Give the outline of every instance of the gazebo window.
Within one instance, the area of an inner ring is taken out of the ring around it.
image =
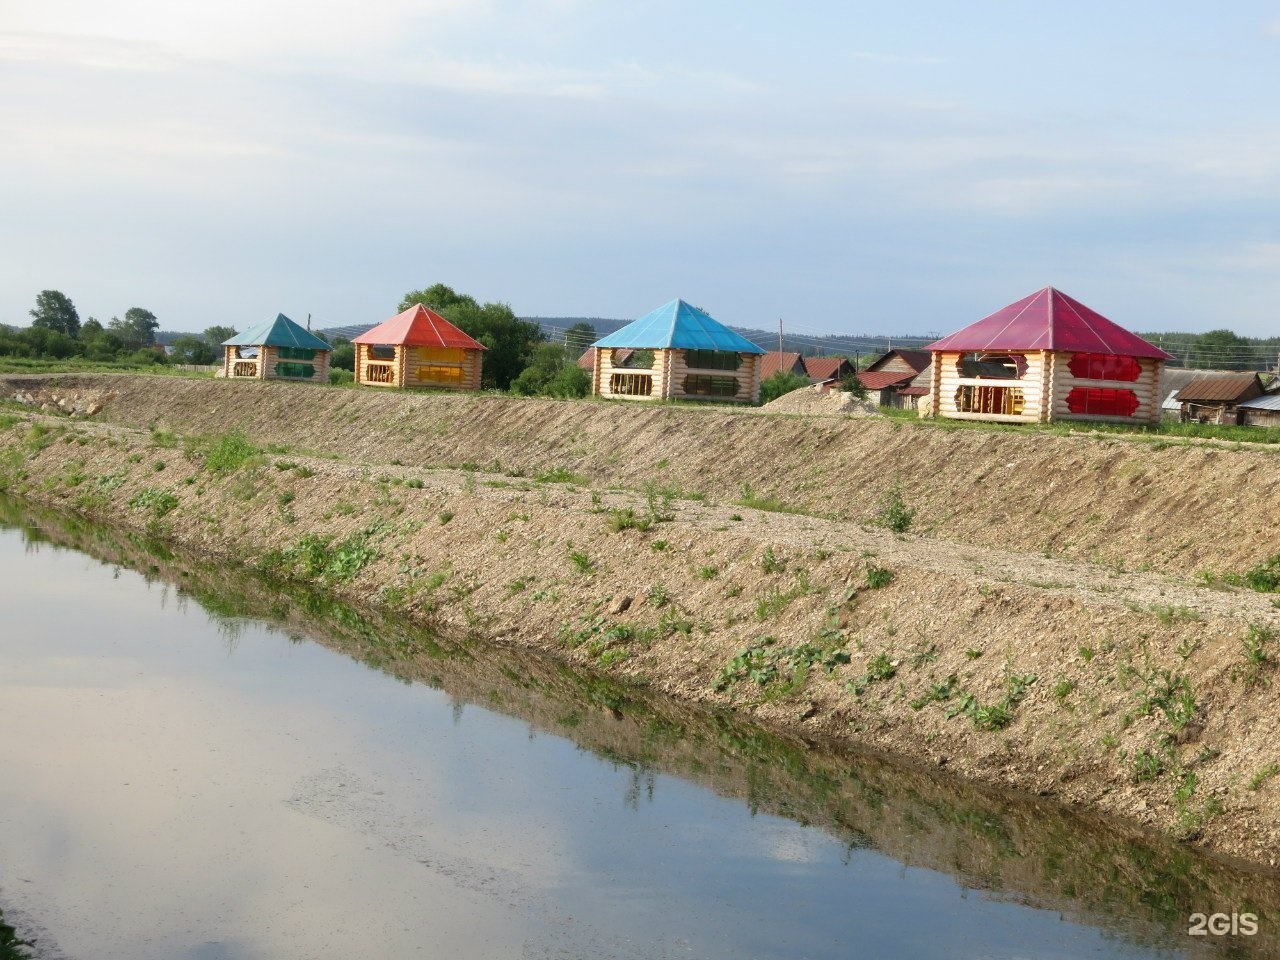
[[[1090,379],[1134,382],[1140,378],[1141,366],[1134,357],[1106,354],[1076,353],[1072,357],[1068,365],[1073,376],[1079,379]]]
[[[369,348],[369,358],[375,360],[391,360],[395,359],[396,346],[392,345],[371,345]]]
[[[687,367],[695,369],[732,370],[737,370],[741,363],[741,357],[737,352],[729,351],[703,350],[695,350],[691,349],[685,351],[685,363]]]
[[[234,357],[237,359],[257,359],[259,355],[259,348],[256,346],[236,346],[234,349]]]
[[[684,393],[688,396],[728,397],[736,396],[738,389],[738,382],[736,378],[732,377],[690,374],[684,378]]]
[[[315,372],[315,366],[309,363],[287,362],[281,362],[276,365],[275,371],[277,376],[283,378],[296,378],[309,379],[313,377]]]
[[[989,414],[1011,416],[1022,415],[1024,408],[1024,396],[1022,388],[999,386],[960,386],[957,391],[955,398],[957,412],[964,413]]]
[[[1028,367],[1025,355],[1020,353],[1010,354],[983,352],[962,353],[957,363],[958,373],[964,378],[1007,379],[1020,379],[1025,373]]]
[[[464,362],[466,354],[464,348],[436,347],[424,347],[418,347],[417,354],[419,361],[426,363],[455,363],[460,364]]]
[[[461,384],[464,376],[464,369],[459,366],[425,365],[418,368],[418,381],[423,382],[429,382],[445,384]]]
[[[615,395],[632,396],[652,396],[652,376],[648,374],[613,373],[610,378],[610,392]]]
[[[311,361],[315,359],[316,350],[293,347],[278,347],[278,358],[285,360]]]
[[[1131,417],[1135,414],[1139,405],[1138,399],[1134,391],[1126,389],[1073,387],[1067,397],[1068,408],[1072,413],[1085,415]]]
[[[645,349],[615,349],[612,354],[611,363],[616,367],[623,367],[635,369],[652,369],[655,361],[655,351]]]

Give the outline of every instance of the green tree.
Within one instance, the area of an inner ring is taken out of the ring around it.
[[[176,338],[170,345],[170,351],[169,358],[172,363],[197,365],[208,364],[215,362],[216,356],[212,347],[201,337],[188,334]]]
[[[760,403],[767,403],[791,391],[811,385],[808,378],[786,371],[779,371],[762,382],[760,396]]]
[[[84,342],[89,342],[93,340],[103,333],[104,329],[103,325],[95,317],[89,317],[81,326],[79,330],[78,337]]]
[[[1253,356],[1256,352],[1248,339],[1240,336],[1228,329],[1217,329],[1198,335],[1191,350],[1193,367],[1242,370],[1253,369],[1256,364]]]
[[[78,313],[71,300],[58,290],[44,290],[36,297],[36,308],[29,312],[33,320],[32,327],[59,332],[74,339],[79,333],[80,322]]]
[[[561,345],[543,343],[536,348],[531,363],[511,382],[511,392],[523,396],[541,395],[567,399],[585,397],[590,391],[592,377],[576,365],[571,352]]]
[[[546,339],[537,324],[517,318],[507,303],[488,303],[481,305],[469,295],[460,294],[442,283],[420,290],[410,291],[401,301],[398,309],[402,311],[420,303],[436,311],[486,347],[483,363],[483,386],[506,390],[532,359],[535,347]]]
[[[216,352],[220,352],[223,342],[237,335],[238,331],[233,326],[215,325],[205,329],[202,335],[203,340]]]
[[[355,345],[345,338],[337,337],[334,340],[330,358],[330,364],[331,368],[354,372],[355,354]]]
[[[569,356],[575,359],[581,357],[589,346],[599,338],[593,325],[586,322],[580,322],[572,325],[566,330],[565,339],[565,345]]]
[[[106,328],[119,337],[128,351],[136,351],[155,343],[155,334],[160,324],[154,314],[144,308],[133,307],[126,311],[123,319],[114,316],[109,322]]]

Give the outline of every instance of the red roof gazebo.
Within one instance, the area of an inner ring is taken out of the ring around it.
[[[1069,419],[1158,424],[1161,415],[1160,374],[1170,355],[1053,287],[1046,287],[928,346],[933,358],[929,403],[922,405],[922,413],[957,419],[982,419],[1013,422],[1046,422]]]
[[[473,390],[480,388],[483,345],[438,314],[422,305],[415,305],[353,339],[356,349],[355,374],[357,384],[398,387],[422,387]]]

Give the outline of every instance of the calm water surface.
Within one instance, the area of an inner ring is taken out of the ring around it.
[[[0,911],[40,956],[97,960],[248,960],[252,958],[541,958],[1162,957],[1255,952],[1261,941],[1206,942],[1186,936],[1186,913],[1230,909],[1246,894],[1267,908],[1275,884],[1123,835],[1097,834],[1010,801],[964,799],[923,772],[898,775],[855,757],[806,753],[723,719],[655,713],[612,685],[500,649],[428,647],[429,655],[409,654],[411,636],[354,621],[351,613],[277,598],[215,570],[163,555],[147,575],[45,540],[50,537],[119,560],[144,551],[6,506],[0,542]],[[264,620],[239,615],[256,604]]]

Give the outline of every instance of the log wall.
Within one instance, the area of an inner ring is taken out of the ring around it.
[[[421,348],[411,346],[397,348],[397,354],[404,354],[404,386],[439,389],[480,390],[482,371],[482,351],[475,349],[460,350],[462,357],[461,361],[432,359]],[[448,367],[461,370],[460,381],[427,379],[422,379],[422,372],[429,367]]]
[[[945,418],[983,420],[1002,422],[1036,422],[1042,419],[1051,355],[1046,351],[1026,352],[1027,369],[1020,379],[969,377],[962,376],[960,364],[962,354],[958,352],[933,353],[933,390],[929,402],[936,415]],[[1022,412],[1015,414],[965,412],[958,408],[957,397],[962,388],[967,386],[978,387],[1001,387],[1020,390],[1022,394]]]
[[[620,366],[614,367],[614,350],[609,348],[600,348],[595,351],[595,364],[592,389],[594,394],[604,397],[633,400],[646,400],[664,397],[664,382],[667,371],[667,351],[654,351],[654,366],[649,369]],[[614,373],[648,375],[652,377],[651,393],[645,395],[637,395],[612,392],[611,379]]]
[[[1161,420],[1161,404],[1163,399],[1160,388],[1164,364],[1163,360],[1139,358],[1140,374],[1136,381],[1099,380],[1074,377],[1069,367],[1073,354],[1064,352],[1055,355],[1052,383],[1052,406],[1049,412],[1048,420],[1070,420],[1158,425]],[[1067,400],[1072,388],[1129,389],[1137,396],[1138,406],[1132,417],[1108,416],[1074,413],[1069,408]]]
[[[329,351],[317,351],[313,360],[307,361],[280,359],[277,347],[259,347],[259,379],[276,379],[288,382],[328,383]],[[289,377],[281,377],[277,375],[277,366],[281,363],[311,363],[314,369],[313,375],[309,378]]]

